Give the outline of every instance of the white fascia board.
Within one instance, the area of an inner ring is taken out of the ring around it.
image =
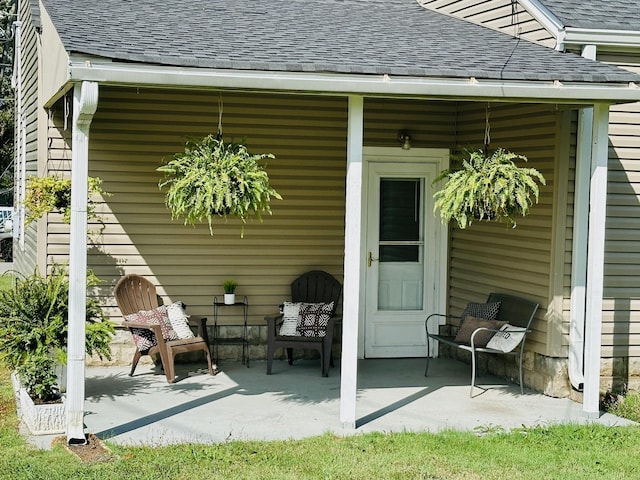
[[[612,46],[630,48],[640,48],[640,31],[597,29],[586,29],[567,27],[564,33],[564,41],[565,45],[582,45],[593,44],[599,46]]]
[[[574,103],[590,104],[594,102],[619,103],[640,101],[640,89],[635,83],[606,84],[564,83],[556,81],[517,81],[479,80],[475,78],[433,78],[364,74],[345,74],[250,71],[113,63],[92,63],[84,61],[78,63],[72,62],[69,68],[70,82],[93,81],[99,84],[191,88],[213,88],[317,94],[419,97],[424,98],[477,99],[546,103]]]
[[[564,28],[563,24],[557,16],[556,16],[548,9],[537,0],[519,0],[518,3],[520,3],[527,11],[533,17],[551,34],[557,39],[561,38],[561,33]]]

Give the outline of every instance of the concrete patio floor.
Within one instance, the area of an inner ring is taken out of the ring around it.
[[[223,363],[219,374],[213,377],[193,364],[177,366],[178,381],[173,386],[166,383],[164,375],[152,366],[140,365],[134,377],[127,376],[128,368],[92,367],[86,369],[85,430],[113,443],[131,445],[160,445],[184,442],[208,443],[241,440],[297,439],[332,432],[340,436],[368,432],[428,431],[435,432],[445,429],[510,428],[525,426],[548,425],[563,422],[583,423],[594,422],[612,425],[626,425],[632,423],[607,413],[595,420],[584,417],[581,405],[568,399],[556,399],[526,390],[522,396],[518,386],[492,376],[480,376],[478,384],[490,388],[483,392],[477,388],[475,398],[469,398],[470,366],[453,360],[439,359],[431,362],[429,377],[424,377],[424,359],[380,359],[360,361],[357,406],[357,427],[355,431],[342,429],[339,417],[340,368],[331,369],[329,378],[320,377],[319,361],[298,360],[292,367],[284,361],[274,361],[273,375],[267,376],[265,362],[254,361],[249,369],[239,363]],[[35,442],[46,443],[46,437]]]

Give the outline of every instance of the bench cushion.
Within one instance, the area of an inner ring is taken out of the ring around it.
[[[468,316],[464,321],[455,338],[455,341],[460,343],[470,345],[472,335],[477,328],[487,328],[495,331],[484,330],[477,333],[474,338],[474,346],[481,347],[485,347],[494,335],[496,330],[500,329],[506,322],[495,320],[486,320],[486,319]]]

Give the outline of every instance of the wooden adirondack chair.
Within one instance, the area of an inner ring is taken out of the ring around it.
[[[133,358],[131,371],[129,375],[132,376],[142,355],[160,355],[162,364],[168,383],[175,383],[175,376],[174,359],[177,354],[195,351],[204,351],[206,358],[210,375],[214,375],[214,371],[209,350],[206,331],[206,318],[201,318],[198,324],[198,337],[166,341],[163,337],[161,326],[126,321],[122,322],[133,334],[136,329],[150,331],[155,341],[155,345],[148,348],[141,349],[137,347]],[[155,286],[145,278],[137,275],[126,275],[118,281],[114,289],[114,296],[123,316],[137,313],[141,311],[149,311],[160,306]]]

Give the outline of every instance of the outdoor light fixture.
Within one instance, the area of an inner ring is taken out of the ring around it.
[[[398,140],[401,142],[402,146],[401,148],[404,150],[409,150],[411,147],[411,135],[410,135],[408,130],[400,130],[398,133]]]

